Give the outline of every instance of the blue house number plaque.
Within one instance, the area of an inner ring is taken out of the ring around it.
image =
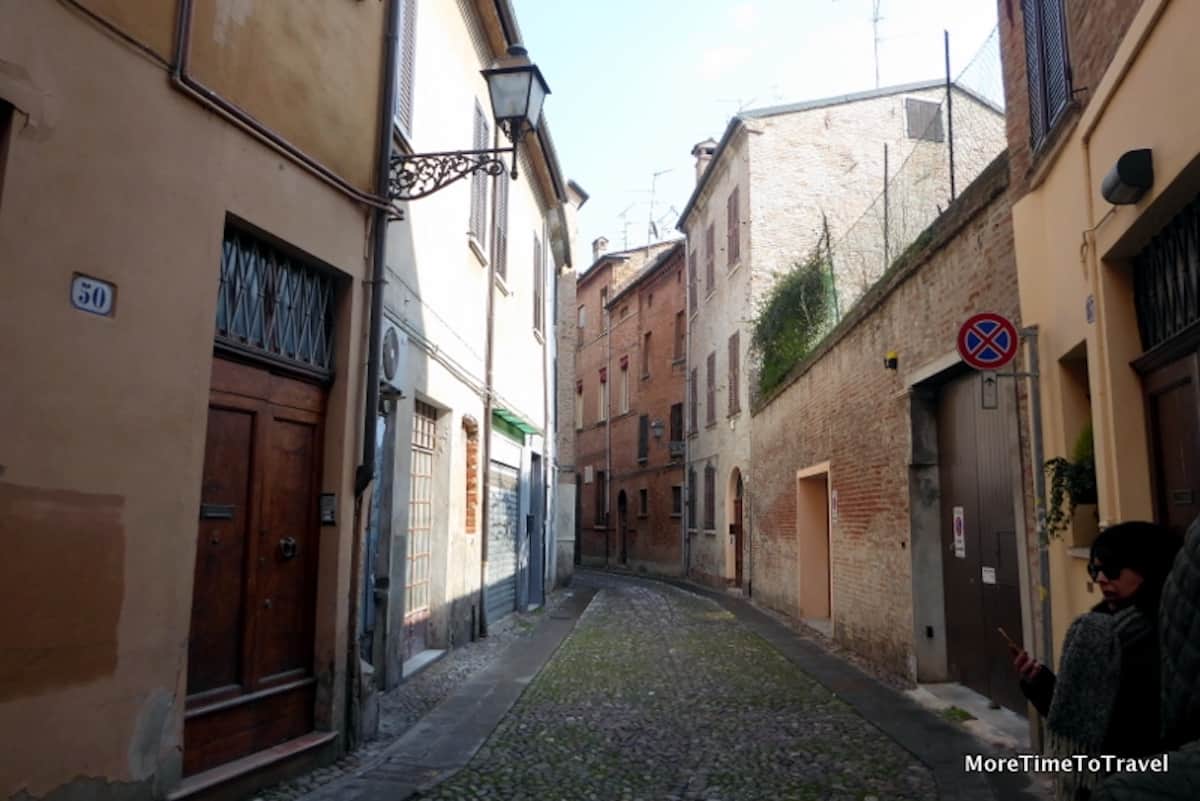
[[[76,275],[73,279],[71,289],[71,304],[78,310],[102,316],[111,316],[115,297],[115,284],[81,275]]]

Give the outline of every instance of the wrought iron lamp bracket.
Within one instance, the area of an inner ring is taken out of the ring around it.
[[[403,201],[419,199],[434,193],[456,181],[478,173],[494,176],[503,175],[508,168],[502,156],[506,154],[512,154],[511,178],[517,179],[516,145],[508,148],[416,154],[394,154],[390,160],[388,195],[390,201]]]

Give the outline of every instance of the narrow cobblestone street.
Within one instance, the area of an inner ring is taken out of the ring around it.
[[[491,798],[634,799],[929,799],[938,795],[930,772],[907,752],[712,602],[675,588],[610,579],[588,607],[574,632],[466,770],[423,797],[439,799]]]

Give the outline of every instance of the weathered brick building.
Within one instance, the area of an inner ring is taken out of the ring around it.
[[[1037,546],[1029,511],[1029,464],[1022,394],[1015,381],[1001,379],[994,409],[981,408],[981,376],[964,366],[954,347],[959,326],[975,311],[988,310],[1018,319],[1018,299],[1005,160],[1003,156],[982,173],[833,331],[754,411],[749,497],[752,505],[749,575],[756,601],[828,630],[836,640],[893,671],[921,681],[958,681],[1019,712],[1024,710],[997,625],[1016,638],[1032,638],[1029,564]],[[884,367],[888,351],[899,353],[896,370]]]
[[[607,239],[599,238],[593,244],[594,263],[576,280],[575,406],[574,410],[575,440],[577,553],[581,564],[601,565],[620,560],[620,543],[617,537],[617,496],[612,486],[614,417],[626,414],[622,409],[622,381],[633,383],[638,379],[632,372],[641,363],[634,357],[623,371],[616,356],[610,302],[648,264],[673,244],[661,243],[619,252],[607,253]],[[621,336],[632,337],[636,346],[636,326],[621,326]]]
[[[675,575],[682,571],[683,455],[683,406],[685,390],[684,247],[681,241],[660,253],[608,301],[611,324],[611,358],[616,375],[611,420],[610,484],[615,501],[614,538],[617,562],[635,569]]]

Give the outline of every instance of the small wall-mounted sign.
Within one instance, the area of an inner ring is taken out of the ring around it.
[[[1090,294],[1087,297],[1085,304],[1085,310],[1086,322],[1089,324],[1095,324],[1096,308],[1094,295]]]
[[[981,578],[983,584],[992,585],[996,585],[996,573],[994,567],[983,566],[981,569]]]
[[[70,295],[70,300],[73,307],[82,311],[101,316],[112,316],[115,298],[116,288],[114,284],[84,275],[75,274],[72,281]]]
[[[981,373],[982,389],[982,409],[987,410],[993,410],[998,409],[999,402],[998,397],[998,380],[995,372],[987,371]]]
[[[336,525],[336,495],[333,493],[322,493],[319,497],[320,525]]]
[[[836,489],[832,489],[830,497],[830,506],[831,522],[835,527],[838,523],[839,510],[838,507],[838,493]]]
[[[957,558],[966,558],[965,535],[964,508],[957,506],[953,508],[953,541],[954,553]]]

